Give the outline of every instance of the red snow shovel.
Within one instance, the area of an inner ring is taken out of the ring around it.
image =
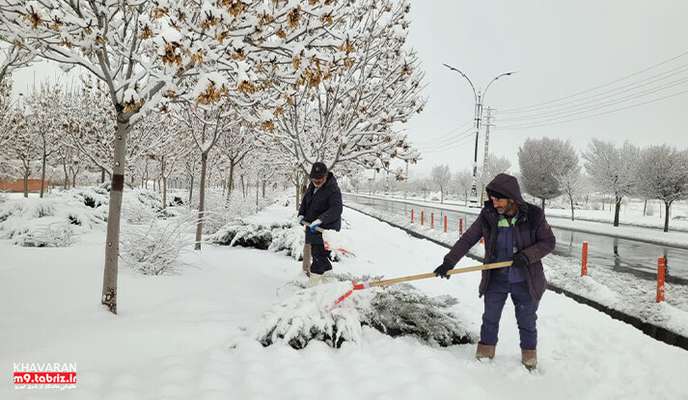
[[[363,282],[352,282],[353,286],[352,288],[338,298],[333,305],[335,307],[352,295],[354,291],[366,289],[373,287],[381,287],[383,288],[400,283],[412,281],[433,278],[437,276],[433,272],[427,273],[404,276],[396,278]],[[488,264],[484,264],[452,269],[447,272],[448,275],[451,275],[468,272],[494,269],[507,267],[512,265],[512,260]]]

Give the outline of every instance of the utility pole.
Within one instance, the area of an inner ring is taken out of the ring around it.
[[[487,114],[485,124],[485,131],[484,156],[482,172],[484,175],[487,170],[487,166],[489,154],[489,143],[490,127],[493,126],[492,117],[492,113],[493,109],[489,106],[487,109]],[[484,181],[482,186],[481,184],[481,192],[480,196],[481,200],[481,205],[484,200]]]
[[[493,78],[482,91],[476,89],[471,80],[460,70],[447,64],[443,64],[444,66],[453,71],[458,73],[467,80],[474,93],[475,106],[474,111],[474,115],[476,132],[474,154],[473,171],[470,203],[474,206],[479,206],[478,202],[477,183],[478,148],[480,125],[482,114],[483,103],[487,92],[490,86],[497,80],[502,77],[511,75],[515,73],[513,71],[500,74]]]

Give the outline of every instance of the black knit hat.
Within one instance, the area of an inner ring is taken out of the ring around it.
[[[488,196],[493,197],[499,199],[509,199],[510,197],[504,194],[490,189],[486,189]]]
[[[326,166],[324,163],[320,162],[315,162],[312,166],[312,168],[310,174],[310,178],[312,179],[316,179],[321,178],[327,175],[328,171]]]

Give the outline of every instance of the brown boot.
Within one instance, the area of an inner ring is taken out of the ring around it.
[[[536,368],[537,364],[537,354],[535,349],[531,350],[528,350],[522,349],[522,364],[529,370],[533,370]]]
[[[477,360],[488,359],[493,359],[495,355],[496,346],[494,345],[487,345],[479,343],[478,343],[475,356]]]

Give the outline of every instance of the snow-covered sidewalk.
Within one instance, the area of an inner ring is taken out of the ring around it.
[[[617,237],[623,239],[635,240],[653,244],[670,246],[684,249],[688,249],[688,232],[661,232],[649,227],[630,226],[626,225],[624,226],[614,227],[606,223],[579,220],[571,221],[564,218],[554,218],[547,221],[552,227],[588,233],[604,235]],[[400,199],[381,196],[371,196],[363,194],[355,194],[351,193],[350,196],[357,196],[365,198],[378,199],[404,203],[423,207],[436,208],[449,210],[471,215],[478,215],[481,209],[449,204],[440,204],[436,202]]]
[[[175,276],[144,277],[127,270],[120,271],[119,316],[102,311],[98,303],[102,270],[102,231],[83,238],[76,247],[57,249],[35,249],[10,246],[7,241],[0,242],[3,260],[0,266],[0,344],[0,364],[9,370],[14,362],[77,362],[79,382],[76,389],[63,392],[15,391],[9,381],[0,390],[0,398],[136,399],[320,399],[416,399],[499,398],[522,399],[676,399],[686,397],[683,366],[688,365],[688,352],[651,339],[632,327],[563,296],[547,292],[539,310],[539,368],[534,374],[521,367],[513,305],[506,303],[496,360],[482,363],[473,360],[473,345],[433,348],[411,338],[392,339],[372,329],[364,328],[361,343],[346,343],[337,351],[316,341],[300,352],[280,343],[263,349],[252,335],[262,316],[277,301],[286,282],[299,278],[300,263],[284,255],[249,249],[210,246],[188,260],[194,265]],[[414,239],[402,231],[348,209],[343,214],[351,228],[348,233],[355,256],[334,265],[337,271],[390,277],[430,271],[440,263],[446,249],[425,240]],[[477,295],[479,273],[456,276],[449,280],[432,279],[414,284],[430,295],[451,294],[459,299],[453,310],[473,333],[479,332],[483,301]],[[280,218],[293,211],[284,207],[271,207],[262,214]],[[470,260],[463,260],[460,265],[475,264]]]

